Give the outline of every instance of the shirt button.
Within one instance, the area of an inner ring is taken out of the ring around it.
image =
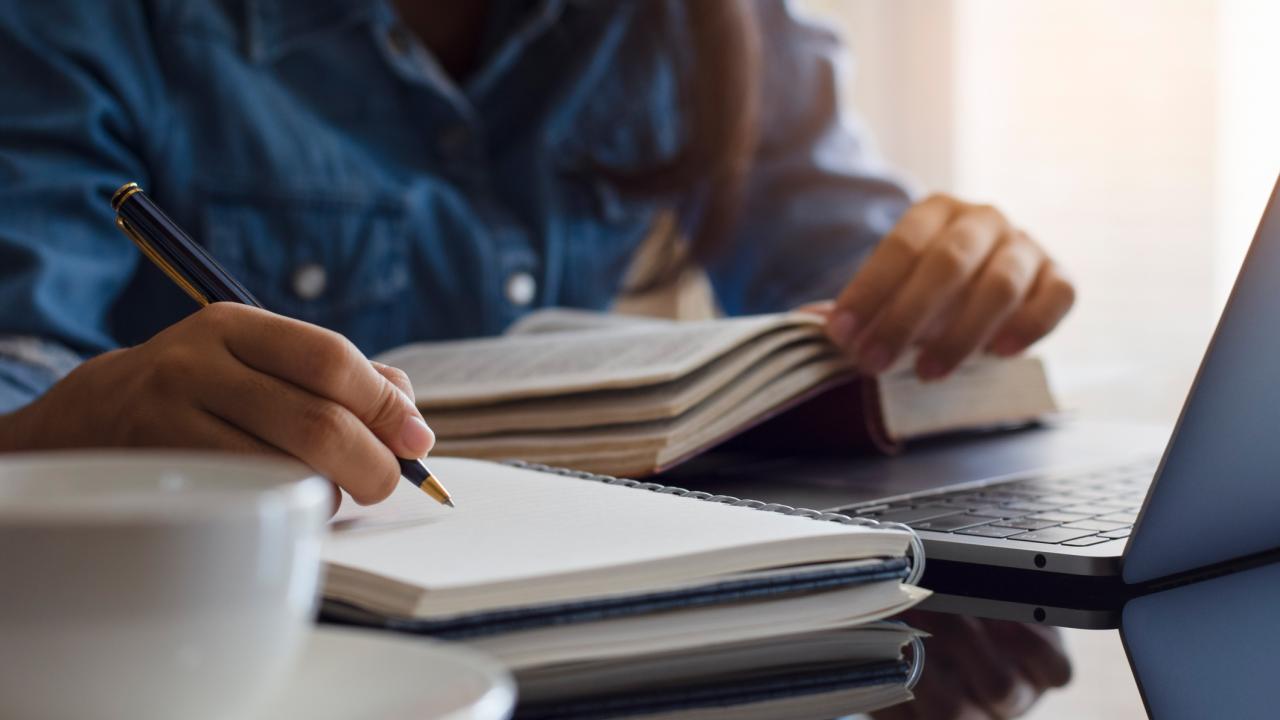
[[[321,296],[327,284],[327,273],[321,265],[314,263],[308,263],[296,269],[292,277],[292,287],[296,295],[303,300],[314,300]]]
[[[527,272],[517,272],[509,276],[506,282],[505,291],[507,299],[514,305],[523,307],[529,305],[533,301],[537,291],[536,281],[532,275]]]

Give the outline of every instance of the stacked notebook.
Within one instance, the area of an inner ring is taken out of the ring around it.
[[[841,516],[550,468],[433,457],[432,470],[448,485],[458,507],[452,510],[432,503],[406,483],[388,501],[368,508],[345,501],[326,546],[325,616],[333,620],[465,641],[505,663],[521,683],[522,714],[532,717],[737,717],[750,706],[784,708],[800,716],[851,701],[865,708],[903,700],[911,668],[901,652],[914,633],[898,625],[875,624],[915,604],[927,594],[909,583],[920,568],[911,556],[914,536],[904,528],[881,527]]]
[[[822,319],[802,312],[681,323],[556,309],[531,314],[502,337],[408,345],[378,358],[407,372],[415,387],[419,405],[438,436],[437,453],[488,459],[518,458],[589,471],[638,477],[661,471],[764,424],[749,442],[764,440],[790,449],[847,449],[862,446],[890,452],[902,441],[938,433],[1027,423],[1056,410],[1043,367],[1037,358],[984,359],[965,365],[946,382],[920,383],[906,364],[877,378],[859,378],[824,335]]]

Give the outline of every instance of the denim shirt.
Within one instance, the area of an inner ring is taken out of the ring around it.
[[[120,184],[135,180],[271,310],[338,330],[370,354],[407,342],[497,333],[523,314],[544,305],[604,309],[616,295],[633,252],[660,217],[688,199],[638,197],[619,190],[589,167],[650,166],[677,153],[683,141],[677,92],[692,57],[677,0],[497,0],[490,14],[479,68],[459,85],[397,17],[390,0],[66,0],[0,5],[0,413],[37,397],[82,357],[142,341],[196,309],[116,229],[107,199]],[[830,32],[798,20],[785,2],[762,0],[758,8],[763,38],[761,140],[729,251],[707,269],[720,306],[729,314],[774,311],[836,292],[908,203],[904,191],[871,162],[865,146],[838,112],[839,45]]]

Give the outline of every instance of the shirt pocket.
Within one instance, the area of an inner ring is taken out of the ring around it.
[[[655,216],[656,201],[638,194],[630,193],[567,159],[561,162],[557,183],[565,241],[564,256],[566,267],[563,305],[602,308],[608,306],[622,289],[624,277]]]
[[[231,274],[239,279],[269,310],[332,329],[348,337],[367,354],[407,341],[410,277],[406,211],[397,201],[345,196],[327,197],[301,193],[260,197],[216,196],[208,200],[203,217],[206,248]]]

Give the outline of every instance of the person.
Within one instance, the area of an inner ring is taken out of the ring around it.
[[[399,478],[394,456],[423,456],[434,442],[404,374],[366,358],[408,341],[494,334],[537,306],[608,307],[617,295],[661,286],[682,267],[705,268],[720,309],[728,315],[777,311],[823,300],[829,336],[866,373],[879,373],[914,346],[921,378],[940,379],[973,353],[1017,354],[1052,330],[1073,304],[1073,287],[1047,253],[997,209],[938,194],[916,201],[876,163],[855,124],[841,113],[838,89],[839,44],[831,33],[797,18],[782,0],[621,1],[493,0],[468,2],[321,0],[79,2],[0,3],[0,66],[6,68],[0,134],[0,450],[116,446],[168,446],[291,454],[312,466],[363,504],[383,500]],[[217,303],[198,311],[114,229],[107,198],[127,181],[136,181],[274,312]],[[648,278],[628,279],[628,260],[657,234],[666,259]]]

